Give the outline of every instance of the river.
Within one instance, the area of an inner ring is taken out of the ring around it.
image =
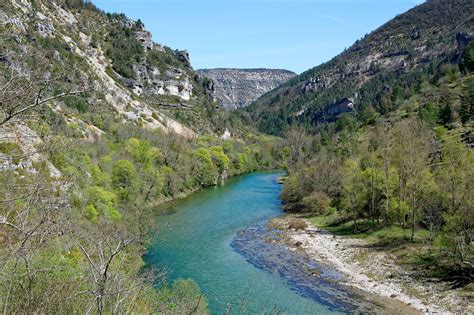
[[[266,221],[283,213],[279,197],[281,187],[276,180],[283,173],[273,172],[261,172],[230,179],[224,186],[205,189],[173,204],[167,208],[167,213],[158,217],[158,231],[145,259],[147,265],[167,270],[170,281],[180,278],[195,280],[207,298],[211,314],[223,314],[229,303],[236,311],[245,300],[244,314],[269,313],[276,310],[284,314],[328,314],[352,312],[356,309],[352,294],[337,284],[337,272],[316,264],[280,245],[273,245],[266,241],[271,235],[264,225]],[[320,276],[316,277],[303,273],[300,267],[302,261],[305,266],[320,269]]]

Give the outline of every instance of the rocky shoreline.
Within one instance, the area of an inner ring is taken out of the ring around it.
[[[272,220],[272,226],[279,226],[283,236],[280,240],[289,250],[302,252],[321,264],[334,268],[343,275],[341,283],[358,291],[365,292],[369,299],[378,298],[390,309],[397,310],[406,314],[416,313],[435,314],[474,314],[474,304],[456,292],[448,289],[447,284],[428,279],[419,279],[396,263],[393,257],[387,252],[370,248],[365,240],[334,235],[311,226],[306,220],[308,227],[303,229],[289,228],[287,217]]]
[[[231,243],[232,248],[254,266],[267,272],[277,275],[283,279],[290,288],[302,296],[314,300],[319,304],[325,305],[329,310],[354,314],[354,313],[369,314],[384,310],[381,306],[365,300],[356,292],[346,287],[340,283],[343,277],[338,271],[331,267],[320,264],[304,253],[295,251],[282,242],[282,231],[269,228],[263,223],[255,227],[239,232]]]

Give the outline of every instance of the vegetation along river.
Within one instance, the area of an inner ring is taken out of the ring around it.
[[[280,186],[276,179],[283,174],[276,172],[252,173],[251,174],[229,180],[224,186],[206,189],[171,205],[166,214],[158,217],[158,232],[145,258],[148,265],[167,270],[170,281],[181,278],[186,279],[190,278],[196,281],[207,298],[211,314],[223,314],[230,304],[234,313],[254,314],[259,313],[310,314],[329,314],[373,310],[372,306],[362,302],[353,294],[338,284],[339,274],[330,268],[319,265],[302,254],[292,252],[277,242],[271,242],[271,238],[278,237],[278,232],[268,230],[265,223],[270,219],[283,214],[279,198]]]

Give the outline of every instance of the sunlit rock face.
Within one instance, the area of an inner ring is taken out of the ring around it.
[[[196,71],[199,75],[207,77],[213,81],[213,88],[216,98],[224,108],[231,109],[246,107],[265,93],[281,85],[297,74],[287,70],[271,69],[205,69]]]

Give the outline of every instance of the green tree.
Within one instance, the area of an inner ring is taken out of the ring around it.
[[[211,152],[212,159],[217,167],[220,174],[228,170],[230,163],[229,159],[225,153],[224,154],[224,150],[222,146],[213,146],[209,148],[210,154]]]
[[[344,164],[343,168],[342,191],[343,198],[342,201],[343,206],[346,211],[351,217],[353,221],[353,232],[357,232],[357,219],[363,212],[364,207],[367,203],[367,190],[363,181],[363,173],[358,162],[349,158]]]
[[[428,102],[425,107],[422,108],[419,112],[420,118],[427,123],[430,127],[434,127],[439,120],[439,113],[438,109],[434,106],[432,102]]]
[[[453,117],[453,113],[452,108],[450,103],[446,103],[440,110],[439,115],[439,122],[445,126],[447,126],[452,123],[454,119]]]
[[[130,138],[127,142],[127,149],[129,153],[133,156],[134,161],[138,163],[142,169],[149,169],[155,164],[156,164],[161,156],[161,151],[155,147],[151,147],[150,142],[146,140],[142,141],[135,138]]]
[[[330,207],[331,202],[331,198],[327,196],[324,192],[320,192],[316,191],[311,194],[312,195],[307,196],[302,199],[302,203],[304,207],[305,211],[308,211],[314,214],[323,214],[327,212],[327,211]]]
[[[114,165],[112,171],[112,185],[117,191],[121,199],[127,201],[129,200],[130,194],[133,190],[135,185],[136,175],[135,167],[130,161],[126,160],[118,160]]]
[[[113,221],[117,221],[121,219],[121,214],[116,208],[117,199],[115,194],[101,187],[94,186],[87,189],[86,193],[88,197],[87,206],[84,211],[85,217],[94,222],[98,221],[100,216],[107,220]]]
[[[410,119],[398,123],[394,128],[394,140],[393,159],[398,171],[399,185],[399,192],[398,201],[401,203],[405,202],[410,203],[411,209],[411,228],[412,226],[411,240],[413,240],[418,217],[419,199],[424,187],[424,181],[428,180],[429,174],[428,168],[430,160],[429,159],[431,151],[432,135],[431,131],[425,126],[423,122],[417,119]]]
[[[200,185],[205,186],[210,186],[216,184],[217,172],[217,168],[213,162],[211,153],[208,149],[204,148],[199,148],[194,155],[196,160],[195,173],[196,178]]]
[[[474,78],[469,78],[466,82],[466,86],[464,94],[462,98],[459,113],[462,123],[464,124],[474,119]]]
[[[471,39],[468,45],[463,53],[460,64],[460,70],[466,73],[469,73],[474,71],[474,41],[472,40]]]
[[[471,151],[462,141],[461,136],[453,131],[443,139],[442,158],[440,165],[436,173],[439,186],[441,187],[448,211],[443,216],[445,224],[441,238],[443,244],[453,251],[455,257],[464,263],[466,256],[474,254],[471,245],[474,229],[474,216],[472,209],[474,202],[474,156]]]

